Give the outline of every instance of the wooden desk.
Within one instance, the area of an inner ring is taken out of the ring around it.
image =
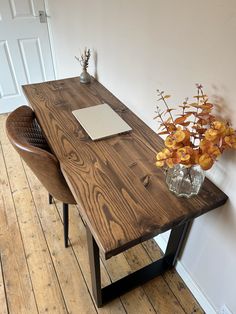
[[[166,186],[163,172],[155,167],[155,153],[160,150],[163,144],[162,139],[104,87],[94,79],[90,85],[80,84],[79,77],[67,79],[23,86],[25,94],[34,110],[49,144],[60,162],[61,168],[71,190],[80,207],[81,214],[87,225],[87,229],[93,293],[98,306],[129,290],[134,286],[153,278],[174,265],[182,244],[189,223],[192,219],[225,203],[227,199],[226,195],[206,178],[199,195],[190,199],[184,199],[178,198],[171,193]],[[151,238],[171,228],[172,230],[165,255],[162,259],[102,289],[100,281],[99,248],[107,259],[141,242]],[[72,114],[72,110],[89,106],[96,105],[102,103],[107,103],[133,128],[132,132],[99,141],[93,142],[79,124]]]

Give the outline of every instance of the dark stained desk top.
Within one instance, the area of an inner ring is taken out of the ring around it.
[[[224,204],[228,197],[211,182],[206,178],[199,195],[190,199],[178,198],[169,191],[166,185],[163,171],[155,167],[155,155],[162,147],[163,140],[103,86],[94,79],[90,85],[80,84],[78,77],[61,80],[23,86],[25,94],[34,110],[49,144],[59,160],[63,173],[78,204],[82,215],[102,252],[108,258],[125,250],[134,245],[151,238],[179,224],[198,216]],[[107,103],[134,129],[129,133],[120,135],[94,142],[88,136],[72,114],[73,110],[102,103]]]

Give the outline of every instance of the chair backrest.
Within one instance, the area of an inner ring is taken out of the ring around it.
[[[34,111],[29,106],[21,106],[11,113],[9,115],[6,122],[6,129],[9,140],[20,155],[51,195],[57,199],[65,203],[72,204],[76,203],[73,196],[70,191],[61,171],[59,162],[56,157],[52,154],[48,145],[37,122]]]

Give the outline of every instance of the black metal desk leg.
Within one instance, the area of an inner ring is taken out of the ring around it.
[[[166,251],[163,258],[165,262],[166,263],[171,267],[175,265],[179,254],[189,226],[191,221],[189,221],[184,224],[179,225],[181,226],[174,227],[171,231],[167,246]]]
[[[98,307],[102,307],[102,300],[101,281],[100,266],[99,249],[88,227],[86,228],[87,234],[87,240],[89,257],[91,276],[91,280],[93,296]]]
[[[90,265],[91,272],[92,290],[95,301],[98,307],[100,307],[104,304],[133,289],[134,288],[145,283],[154,278],[162,274],[169,269],[173,267],[176,262],[179,253],[185,236],[188,228],[189,223],[188,222],[184,224],[176,227],[172,229],[164,257],[112,283],[105,287],[101,288],[100,260],[99,257],[99,249],[88,227],[87,228],[87,236]]]
[[[51,194],[49,192],[49,204],[52,204],[53,202],[53,198]]]

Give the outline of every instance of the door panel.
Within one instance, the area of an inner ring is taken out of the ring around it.
[[[26,100],[21,89],[21,85],[55,79],[47,23],[40,23],[38,15],[38,10],[44,10],[44,0],[0,0],[0,86],[0,113],[8,112],[21,105],[26,104]]]
[[[32,83],[39,80],[41,81],[45,81],[46,80],[45,71],[42,55],[41,47],[39,38],[32,38],[30,39],[19,39],[20,50],[23,62],[26,75],[27,83]]]
[[[13,18],[22,17],[32,17],[35,15],[34,4],[32,0],[20,0],[22,1],[14,0],[10,0],[11,9]]]
[[[9,51],[8,44],[7,46],[7,41],[0,41],[0,57],[1,63],[4,65],[1,67],[0,76],[0,97],[7,98],[17,96],[19,95],[17,84],[11,57]]]

